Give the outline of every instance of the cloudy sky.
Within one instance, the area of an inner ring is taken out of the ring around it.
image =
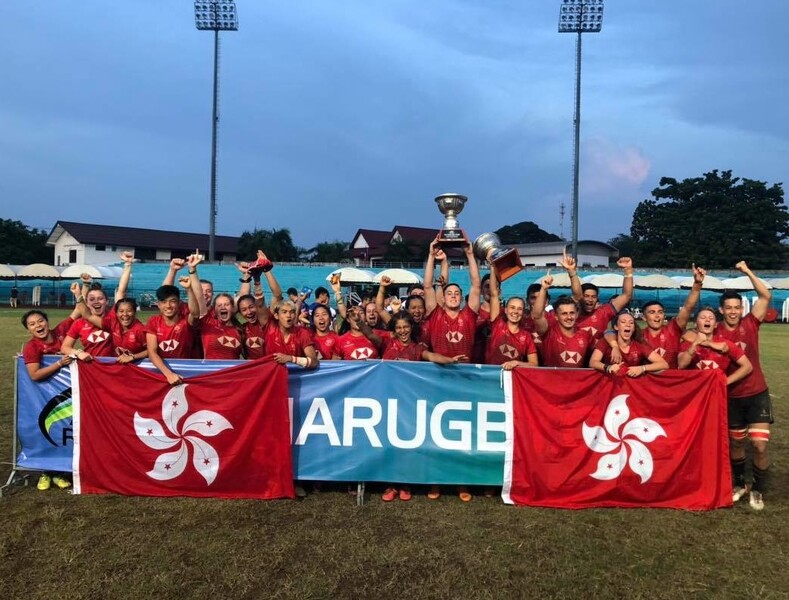
[[[528,219],[556,234],[571,235],[575,35],[556,33],[560,0],[334,0],[237,0],[240,30],[221,35],[221,109],[217,234],[235,235],[252,228],[289,228],[297,245],[308,247],[325,240],[350,240],[358,227],[389,230],[395,224],[438,228],[442,222],[432,198],[449,190],[467,195],[470,201],[459,220],[470,236]],[[195,30],[193,3],[187,0],[138,0],[134,2],[26,0],[0,3],[0,44],[4,51],[0,97],[0,216],[49,230],[57,219],[189,231],[208,231],[213,34]],[[715,168],[771,183],[787,181],[789,147],[788,2],[713,2],[607,0],[602,33],[584,35],[582,107],[580,237],[606,240],[629,229],[634,207],[665,177],[691,178]]]

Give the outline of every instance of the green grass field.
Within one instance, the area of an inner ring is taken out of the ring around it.
[[[789,326],[765,325],[762,330],[763,364],[773,396],[776,418],[772,443],[772,483],[763,513],[754,513],[744,502],[732,509],[703,513],[648,509],[572,511],[506,507],[499,500],[477,497],[467,505],[449,494],[434,502],[419,494],[410,502],[382,503],[376,491],[361,508],[343,491],[316,492],[303,501],[239,501],[73,496],[56,489],[39,493],[34,486],[16,488],[0,501],[0,598],[332,598],[336,597],[473,598],[789,598],[789,482],[785,465],[789,452],[785,419],[789,379],[784,366],[789,359]],[[23,311],[0,310],[0,339],[8,354],[0,363],[0,444],[5,462],[11,459],[13,355],[28,337],[18,320]],[[65,313],[52,311],[53,324]]]

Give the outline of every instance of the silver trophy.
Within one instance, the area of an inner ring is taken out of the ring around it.
[[[439,233],[438,241],[441,246],[460,246],[465,245],[468,241],[466,234],[457,221],[457,215],[461,213],[468,198],[465,196],[453,193],[446,193],[436,197],[435,200],[439,210],[445,216],[443,226]]]
[[[494,233],[484,233],[477,237],[473,244],[474,255],[481,261],[487,260],[495,269],[497,279],[501,282],[513,276],[519,272],[524,268],[521,262],[519,253],[516,249],[512,248],[503,247],[499,237]]]

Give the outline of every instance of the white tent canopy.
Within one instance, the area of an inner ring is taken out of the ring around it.
[[[0,264],[0,279],[15,279],[17,276],[17,272],[13,266]]]
[[[422,284],[423,282],[422,278],[418,275],[408,270],[396,268],[392,268],[380,272],[373,277],[373,281],[376,283],[380,283],[381,279],[385,276],[389,277],[393,285],[401,285]]]
[[[570,279],[566,272],[559,272],[555,274],[552,274],[553,280],[552,288],[570,288],[571,284]],[[544,275],[532,282],[540,285],[545,276]]]
[[[679,289],[680,285],[677,281],[665,275],[659,274],[650,274],[652,275],[640,276],[636,276],[634,279],[634,286],[638,289]]]
[[[706,275],[703,282],[702,289],[709,291],[721,291],[726,290],[724,282],[720,279],[710,275]],[[671,278],[675,280],[680,284],[680,288],[688,289],[692,287],[693,283],[693,276],[675,276]]]
[[[789,290],[789,277],[782,278],[776,278],[764,280],[772,286],[772,289],[781,290]]]
[[[60,279],[60,270],[56,267],[40,263],[34,263],[20,268],[17,274],[19,278],[42,279]]]
[[[68,279],[72,278],[77,279],[83,273],[87,273],[94,278],[120,278],[122,271],[122,267],[97,266],[81,264],[74,264],[65,268],[60,274],[61,278]]]
[[[739,291],[753,291],[754,289],[753,284],[747,276],[741,276],[734,278],[724,279],[723,282],[725,289]],[[772,287],[766,280],[760,279],[770,290]]]
[[[333,271],[330,275],[326,277],[326,281],[331,281],[332,276],[336,275],[340,275],[340,284],[355,284],[374,283],[374,277],[375,275],[372,271],[360,269],[353,267],[346,267]]]
[[[622,288],[624,279],[623,275],[614,273],[606,273],[604,274],[586,276],[582,280],[583,283],[590,283],[595,285],[600,288]]]

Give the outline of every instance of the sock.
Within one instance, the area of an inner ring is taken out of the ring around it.
[[[752,470],[754,480],[752,489],[761,493],[763,493],[765,490],[768,478],[769,465],[765,470],[759,468],[754,465]]]
[[[745,487],[745,457],[737,459],[731,459],[731,467],[733,479],[733,483],[734,487]]]

